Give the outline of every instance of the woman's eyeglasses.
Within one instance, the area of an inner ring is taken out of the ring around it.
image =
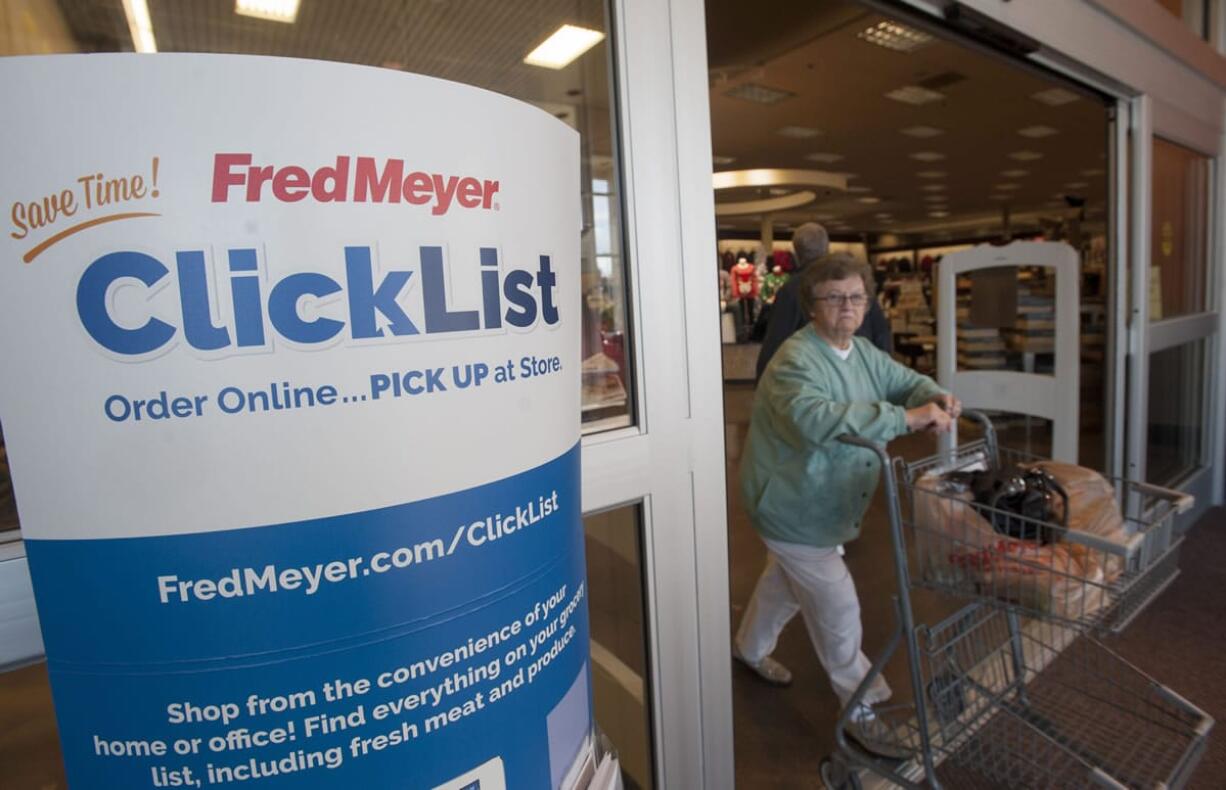
[[[867,301],[867,295],[863,293],[857,293],[848,295],[840,294],[829,294],[818,298],[818,300],[831,308],[839,308],[846,304],[859,308],[864,306]]]

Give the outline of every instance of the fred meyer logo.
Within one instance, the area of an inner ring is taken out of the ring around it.
[[[211,201],[215,203],[238,201],[253,203],[269,198],[283,202],[297,202],[309,198],[318,203],[339,202],[407,203],[418,206],[429,205],[432,216],[446,215],[453,207],[483,210],[498,209],[494,197],[499,189],[499,181],[407,170],[403,159],[389,159],[382,162],[371,157],[358,157],[351,163],[350,156],[337,156],[333,165],[319,167],[313,171],[294,165],[278,167],[253,163],[251,153],[218,153],[214,158]]]

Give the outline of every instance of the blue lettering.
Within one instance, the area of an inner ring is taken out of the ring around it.
[[[536,320],[537,308],[535,299],[530,291],[533,277],[528,271],[516,270],[509,273],[504,282],[504,296],[517,310],[508,309],[506,315],[506,322],[517,328],[523,328],[530,327]]]
[[[422,246],[420,250],[426,329],[427,333],[437,333],[474,330],[479,328],[479,313],[475,310],[449,312],[447,306],[446,285],[441,246]]]
[[[351,335],[355,339],[383,337],[383,331],[376,324],[376,310],[388,320],[392,334],[398,336],[418,334],[418,330],[396,301],[411,276],[412,272],[398,271],[389,272],[376,290],[374,286],[369,247],[345,247],[347,281],[349,292]]]
[[[176,254],[184,335],[191,347],[201,350],[216,350],[230,345],[230,336],[227,328],[213,325],[209,295],[208,276],[206,272],[203,251],[184,251]]]
[[[231,272],[250,272],[254,274],[243,276],[232,276],[231,289],[236,329],[237,345],[241,348],[260,348],[266,346],[258,269],[258,258],[254,249],[238,249],[229,251],[229,265]]]
[[[175,327],[151,316],[140,328],[131,329],[120,326],[112,319],[107,307],[107,295],[111,285],[120,279],[133,278],[150,287],[156,284],[168,273],[168,269],[153,257],[139,252],[117,252],[102,256],[88,266],[79,281],[76,297],[78,312],[84,328],[98,344],[113,352],[126,355],[139,355],[154,351],[168,343],[176,332]]]
[[[298,310],[299,300],[307,295],[321,298],[342,291],[341,285],[323,274],[302,272],[290,275],[281,280],[270,292],[268,309],[270,321],[279,334],[291,341],[305,344],[322,343],[336,336],[344,327],[344,322],[333,319],[319,317],[313,321],[303,321]]]
[[[358,341],[384,337],[386,329],[395,337],[416,336],[420,330],[401,302],[412,283],[413,271],[390,270],[376,283],[370,246],[345,247],[345,283],[319,272],[294,271],[267,287],[259,252],[251,247],[227,251],[231,313],[228,317],[212,291],[215,284],[205,250],[176,251],[179,325],[156,318],[150,306],[139,327],[121,325],[113,312],[115,286],[125,280],[145,286],[147,303],[170,270],[154,257],[133,250],[102,255],[87,266],[78,283],[76,301],[81,324],[97,344],[115,353],[134,356],[153,352],[169,344],[181,327],[188,346],[202,352],[269,347],[269,330],[291,342],[306,345],[325,343],[341,335],[348,325],[349,338]],[[503,324],[526,330],[539,320],[551,326],[560,321],[555,296],[557,278],[548,255],[539,256],[538,271],[512,270],[502,273],[497,248],[479,247],[480,309],[454,310],[448,306],[448,280],[442,246],[421,246],[422,322],[427,334],[502,329]],[[390,388],[398,398],[401,385],[409,392],[444,390],[440,372],[431,371],[411,377],[371,383],[374,397]],[[348,297],[347,320],[319,315],[304,319],[304,301],[325,299],[341,293]],[[253,396],[234,391],[225,405],[234,406],[233,398],[249,402]],[[122,411],[118,403],[107,406],[108,413]]]

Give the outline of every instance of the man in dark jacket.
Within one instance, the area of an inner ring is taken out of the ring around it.
[[[823,226],[810,222],[797,227],[792,238],[797,269],[776,295],[756,366],[756,377],[760,379],[765,368],[776,351],[793,333],[810,323],[812,318],[803,314],[799,304],[797,290],[800,272],[809,264],[825,256],[829,249],[829,236]],[[892,339],[888,321],[878,302],[874,298],[870,302],[867,314],[856,334],[864,337],[888,354],[892,349]]]

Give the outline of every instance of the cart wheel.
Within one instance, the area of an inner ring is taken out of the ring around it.
[[[824,757],[819,766],[820,776],[825,787],[829,790],[861,790],[861,783],[856,773],[838,756]]]

